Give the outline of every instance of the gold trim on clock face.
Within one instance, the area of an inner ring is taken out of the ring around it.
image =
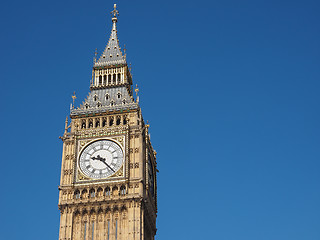
[[[78,161],[81,172],[86,176],[93,179],[100,179],[107,178],[111,176],[117,172],[123,164],[124,160],[124,154],[122,149],[120,145],[114,141],[107,139],[100,139],[102,140],[97,140],[87,145],[81,152],[79,156],[79,160]]]

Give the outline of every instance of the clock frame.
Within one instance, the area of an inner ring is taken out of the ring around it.
[[[77,184],[93,182],[110,181],[124,179],[127,175],[128,164],[127,147],[127,134],[118,136],[120,135],[110,137],[104,136],[103,136],[99,138],[84,138],[78,139],[77,144],[77,154],[75,165],[76,172],[75,173],[75,183]],[[101,178],[93,178],[89,176],[82,171],[80,167],[80,160],[82,152],[89,146],[95,142],[102,141],[104,141],[102,140],[114,142],[116,144],[121,148],[123,154],[122,165],[111,174],[105,177]]]

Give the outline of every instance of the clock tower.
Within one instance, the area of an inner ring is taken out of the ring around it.
[[[149,125],[144,121],[139,104],[139,97],[133,98],[132,77],[125,56],[120,47],[116,27],[118,12],[115,5],[112,14],[112,30],[107,46],[99,58],[95,58],[90,86],[90,91],[87,97],[79,107],[71,106],[70,119],[67,117],[65,124],[65,130],[62,137],[63,147],[59,196],[60,221],[59,240],[153,240],[156,233],[157,199],[157,189],[156,174],[157,170],[156,153],[151,144],[148,132]],[[138,89],[135,89],[137,95]]]

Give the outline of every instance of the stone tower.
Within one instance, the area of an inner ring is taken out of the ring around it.
[[[149,125],[144,122],[139,104],[138,97],[134,100],[132,86],[132,78],[126,59],[119,45],[116,25],[118,12],[115,5],[112,14],[112,28],[110,38],[104,51],[94,63],[89,94],[82,104],[76,108],[72,104],[69,123],[68,116],[65,123],[65,131],[62,137],[63,143],[63,149],[59,195],[60,223],[59,240],[153,240],[156,233],[157,199],[157,187],[156,174],[157,170],[156,153],[153,149],[148,132]]]

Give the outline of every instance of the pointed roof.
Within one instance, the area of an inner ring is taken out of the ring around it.
[[[104,112],[125,111],[124,112],[139,108],[139,103],[135,102],[131,94],[129,93],[127,88],[123,86],[119,87],[100,89],[95,89],[91,91],[85,100],[80,106],[81,107],[71,109],[71,115],[74,116],[81,114],[101,113]]]
[[[100,57],[99,60],[94,63],[94,67],[98,67],[111,65],[120,64],[126,64],[126,58],[121,51],[117,34],[117,30],[116,26],[117,20],[118,11],[116,9],[116,4],[114,4],[114,9],[111,13],[114,15],[112,19],[113,25],[109,41],[104,51]]]

